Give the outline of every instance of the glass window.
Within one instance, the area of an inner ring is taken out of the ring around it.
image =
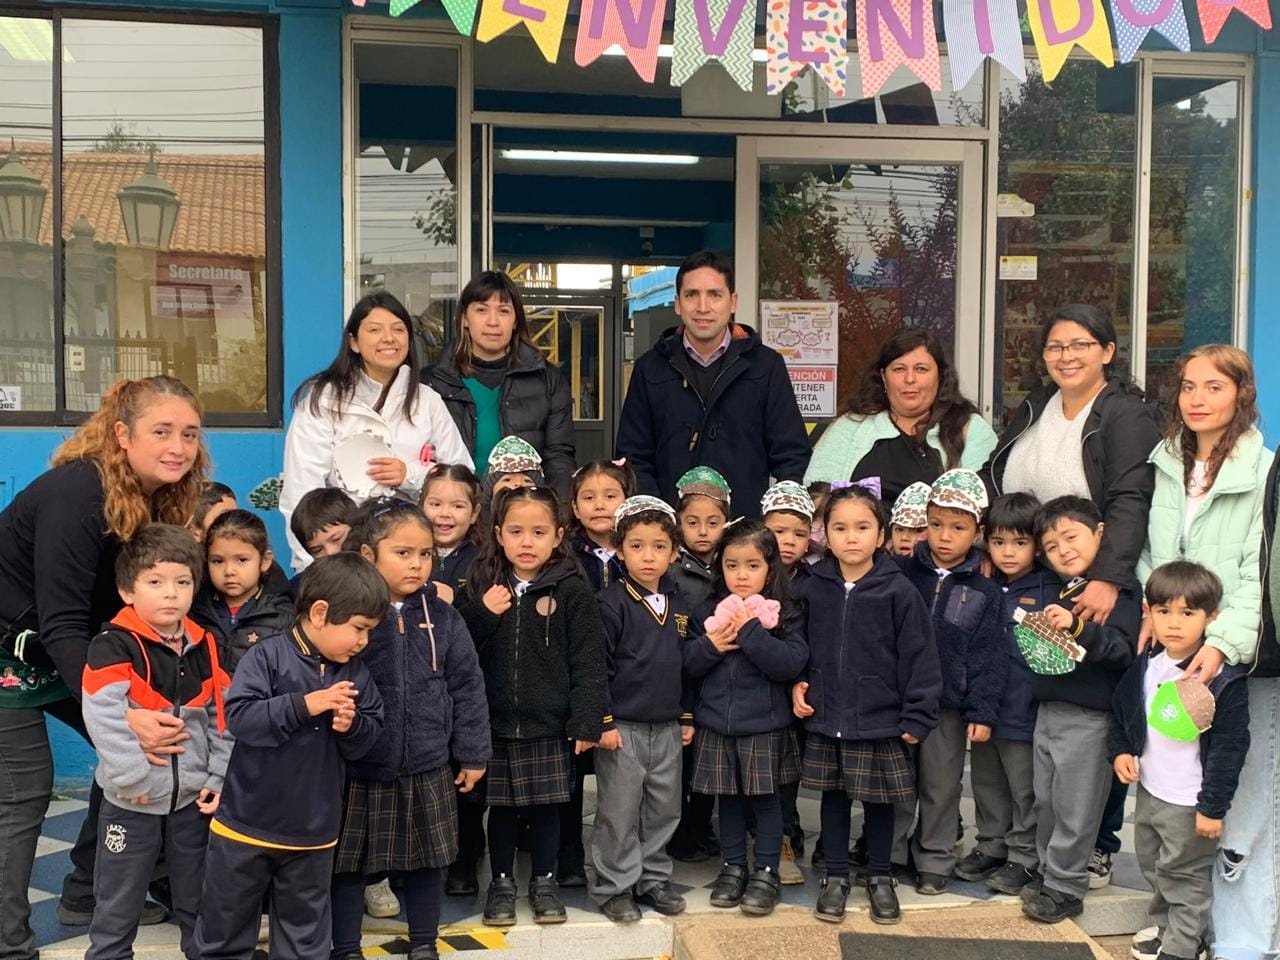
[[[458,53],[455,47],[359,43],[355,44],[355,81],[358,93],[357,223],[356,236],[360,295],[384,288],[401,300],[415,320],[421,361],[432,364],[439,358],[451,329],[459,290],[457,124]]]
[[[1207,343],[1233,341],[1238,226],[1239,80],[1157,76],[1153,82],[1153,110],[1147,323],[1147,355],[1146,384],[1150,395],[1164,399],[1171,394],[1177,357],[1188,348]]]
[[[997,286],[995,416],[998,427],[1041,380],[1040,326],[1058,305],[1076,302],[1094,304],[1111,314],[1119,336],[1117,368],[1127,370],[1129,361],[1134,240],[1136,67],[1131,64],[1108,69],[1091,60],[1069,60],[1053,84],[1045,84],[1036,61],[1028,57],[1025,83],[1002,73],[998,187],[997,253],[1002,258]]]

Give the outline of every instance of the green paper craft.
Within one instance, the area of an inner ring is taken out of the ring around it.
[[[475,23],[478,0],[442,0],[443,5],[458,33],[463,36],[470,36]]]
[[[280,495],[282,489],[283,477],[277,476],[265,479],[252,489],[248,495],[249,502],[259,510],[273,510],[278,508]]]
[[[1055,676],[1071,672],[1084,657],[1084,651],[1066,631],[1058,630],[1050,625],[1042,612],[1029,613],[1020,609],[1014,612],[1015,621],[1014,634],[1019,649],[1031,670],[1037,674]]]
[[[1193,680],[1171,680],[1160,684],[1153,699],[1147,720],[1150,728],[1174,740],[1190,743],[1211,727],[1216,705],[1214,698],[1205,685]]]

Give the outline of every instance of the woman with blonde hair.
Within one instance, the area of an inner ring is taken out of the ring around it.
[[[44,715],[55,716],[87,738],[79,707],[80,683],[90,638],[122,607],[115,580],[115,560],[120,546],[151,521],[185,526],[192,516],[210,465],[202,437],[200,403],[190,389],[174,378],[163,376],[119,381],[104,394],[98,411],[54,452],[51,468],[20,491],[0,515],[0,838],[0,948],[6,958],[36,958],[27,892],[39,836],[52,791],[53,765]],[[88,925],[93,909],[92,879],[100,789],[94,786],[84,827],[72,853],[74,870],[65,880],[57,915],[63,924]],[[181,753],[181,720],[156,711],[133,710],[128,720],[152,763],[165,765],[164,754]],[[164,908],[151,904],[142,922],[157,923],[164,919]]]

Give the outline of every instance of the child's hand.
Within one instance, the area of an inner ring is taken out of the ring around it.
[[[615,729],[603,733],[596,746],[604,750],[615,751],[621,748],[623,742],[619,731]]]
[[[918,745],[921,741],[916,737],[908,732],[904,732],[899,736],[904,742],[910,745]]]
[[[809,688],[809,683],[801,681],[793,685],[791,693],[794,715],[800,718],[805,718],[814,715],[814,708],[808,704],[805,694]]]
[[[454,782],[459,788],[459,793],[467,793],[472,792],[480,780],[485,774],[485,770],[467,769],[463,768],[459,773]]]
[[[335,709],[331,725],[334,732],[341,733],[345,733],[349,732],[354,723],[355,713],[355,709],[353,703],[351,705]]]
[[[496,616],[500,616],[510,609],[512,605],[512,591],[503,584],[494,584],[485,593],[482,598],[483,606]]]
[[[1136,652],[1141,655],[1152,643],[1153,637],[1153,630],[1150,616],[1149,605],[1143,604],[1144,613],[1141,621]]]
[[[1138,760],[1133,754],[1120,754],[1114,759],[1113,768],[1118,779],[1125,784],[1130,784],[1138,782],[1139,778]]]
[[[970,742],[975,743],[981,743],[989,741],[992,733],[992,729],[989,725],[970,723],[967,729],[967,736]]]
[[[137,797],[126,797],[122,795],[118,795],[118,799],[136,805],[147,805],[150,801],[149,795],[144,794]]]
[[[1222,819],[1211,819],[1198,812],[1196,812],[1195,825],[1196,832],[1199,836],[1211,839],[1219,839],[1222,833],[1223,823]]]
[[[213,815],[218,809],[220,801],[220,793],[214,791],[206,787],[201,790],[196,800],[196,804],[199,812],[207,816]]]
[[[342,681],[331,686],[311,692],[304,697],[310,716],[315,717],[325,712],[338,709],[351,703],[359,692],[351,681]]]
[[[691,725],[681,725],[681,738],[682,746],[688,747],[693,742],[695,733],[695,727]]]
[[[595,743],[591,741],[581,740],[575,740],[574,754],[579,755],[588,751],[595,747]]]
[[[455,593],[453,589],[450,585],[437,581],[433,581],[438,597],[448,604],[454,603],[455,599]]]
[[[1061,606],[1055,604],[1046,607],[1043,611],[1046,619],[1053,628],[1060,630],[1071,630],[1074,622],[1074,617],[1072,613]]]
[[[737,626],[733,624],[727,624],[707,634],[708,639],[719,653],[724,654],[741,649],[736,643],[738,631]]]

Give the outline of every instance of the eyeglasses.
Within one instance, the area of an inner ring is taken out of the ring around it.
[[[1072,341],[1066,344],[1056,343],[1046,344],[1041,353],[1046,360],[1056,360],[1064,356],[1069,357],[1083,357],[1094,346],[1100,343],[1095,340],[1085,340],[1081,339]]]

